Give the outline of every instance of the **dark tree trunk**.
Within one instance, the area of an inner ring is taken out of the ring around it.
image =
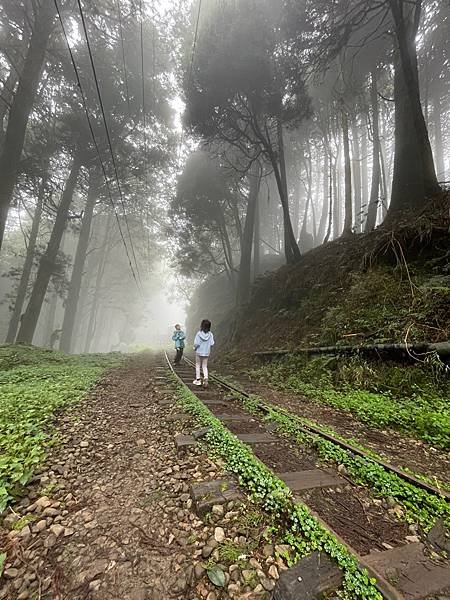
[[[361,216],[362,200],[361,177],[361,152],[359,138],[359,134],[356,120],[356,116],[352,121],[352,167],[354,187],[354,210],[355,232],[357,233],[361,232]]]
[[[293,230],[289,209],[288,192],[284,148],[282,125],[279,119],[277,123],[278,145],[279,151],[278,162],[275,156],[271,152],[271,161],[277,184],[283,214],[284,234],[285,257],[288,264],[294,263],[300,259],[301,255]]]
[[[47,45],[52,28],[54,12],[54,0],[42,0],[35,19],[29,46],[26,55],[22,72],[9,114],[8,123],[4,143],[0,157],[0,250],[2,243],[6,222],[17,178],[17,174],[23,146],[28,119],[32,108],[44,61]]]
[[[89,320],[86,333],[84,352],[89,354],[95,333],[101,285],[106,265],[106,262],[109,248],[112,222],[112,216],[108,215],[101,247],[94,288],[89,315]]]
[[[345,189],[344,204],[344,223],[342,235],[345,236],[352,234],[352,224],[353,220],[352,213],[352,195],[351,172],[350,147],[349,140],[349,133],[348,116],[345,108],[342,112],[342,125],[343,139],[344,161],[344,185]]]
[[[0,103],[0,151],[3,145],[5,135],[4,122],[9,109],[9,106],[12,100],[14,94],[14,90],[17,83],[18,77],[16,70],[12,67],[2,89],[2,99]]]
[[[251,263],[252,245],[255,222],[256,210],[260,181],[260,174],[258,164],[254,163],[248,175],[250,184],[246,215],[243,233],[237,291],[237,304],[240,305],[247,303],[249,298],[251,278]]]
[[[260,263],[260,243],[261,245],[260,236],[260,193],[258,193],[256,200],[255,214],[254,225],[253,248],[253,278],[256,279],[259,275],[261,270]]]
[[[439,94],[437,91],[433,100],[433,114],[434,136],[434,141],[436,161],[437,177],[442,182],[445,178],[445,169],[443,149],[442,127],[441,118],[441,99]]]
[[[437,180],[429,137],[421,105],[415,40],[419,23],[422,1],[418,0],[407,6],[403,0],[388,0],[393,16],[398,47],[395,59],[394,97],[395,103],[395,154],[391,201],[388,216],[392,217],[405,210],[424,206],[429,196],[439,192],[440,188]]]
[[[333,227],[333,239],[338,239],[340,232],[340,213],[339,215],[340,207],[339,203],[338,182],[338,160],[337,157],[333,164],[332,173],[332,180],[333,196],[334,200],[332,205],[333,211],[332,223]]]
[[[317,239],[318,244],[322,243],[324,240],[327,223],[329,202],[329,193],[328,189],[329,183],[329,159],[327,150],[325,150],[323,157],[323,181],[322,204],[322,210],[320,219],[319,223]]]
[[[365,229],[366,232],[372,231],[376,225],[376,221],[379,198],[381,176],[380,165],[380,149],[379,126],[379,113],[377,89],[377,80],[376,73],[372,71],[371,78],[371,83],[370,94],[372,114],[373,144],[372,167],[372,172],[371,189]]]
[[[79,298],[89,241],[94,208],[97,199],[100,182],[99,176],[96,170],[92,170],[90,176],[89,189],[75,256],[73,268],[65,308],[60,345],[61,350],[68,353],[71,352],[73,331],[77,312]]]
[[[26,312],[23,317],[17,338],[17,342],[31,344],[50,278],[55,269],[55,262],[67,221],[69,211],[81,166],[81,158],[78,154],[73,160],[70,173],[65,185],[57,212],[55,221],[50,238],[45,252],[40,261],[35,283],[31,295]]]
[[[44,332],[45,340],[44,345],[49,348],[52,346],[52,335],[54,331],[55,327],[55,319],[58,300],[58,295],[54,290],[50,296],[48,309],[46,317]]]
[[[360,226],[361,231],[366,218],[368,207],[369,197],[368,174],[368,151],[367,128],[367,123],[365,118],[362,124],[361,145],[361,203]]]
[[[14,343],[22,312],[24,302],[27,292],[35,254],[37,237],[38,235],[44,200],[47,177],[45,174],[39,186],[38,196],[28,243],[27,251],[17,292],[17,296],[15,302],[13,312],[10,320],[6,339],[6,343]]]

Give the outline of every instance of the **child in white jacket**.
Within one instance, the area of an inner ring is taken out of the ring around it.
[[[211,322],[205,318],[201,323],[200,329],[195,336],[194,345],[194,349],[196,353],[196,378],[192,383],[197,386],[202,386],[200,375],[201,368],[203,372],[203,386],[208,387],[208,358],[210,354],[211,348],[214,344],[214,337],[211,331]]]

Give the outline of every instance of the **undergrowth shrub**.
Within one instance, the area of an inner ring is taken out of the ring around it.
[[[83,356],[69,355],[26,346],[2,346],[0,352],[0,512],[4,510],[9,500],[19,493],[31,477],[35,468],[44,459],[46,448],[53,438],[50,426],[53,417],[58,410],[80,399],[107,368],[117,364],[122,360],[118,355],[89,355]]]
[[[350,358],[323,356],[308,359],[304,357],[294,356],[287,359],[265,365],[253,371],[252,375],[265,381],[269,381],[277,388],[302,394],[340,409],[350,411],[361,421],[378,428],[392,427],[417,436],[437,446],[450,448],[450,412],[449,408],[450,388],[448,380],[443,372],[432,371],[426,365],[400,366],[392,363],[370,362],[358,357]]]

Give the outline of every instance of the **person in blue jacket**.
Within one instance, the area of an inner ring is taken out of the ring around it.
[[[186,337],[185,333],[181,330],[181,326],[178,324],[175,325],[175,330],[173,334],[172,339],[175,343],[176,354],[174,361],[174,365],[178,365],[182,358],[185,345],[185,341],[184,341]]]
[[[194,385],[200,386],[202,385],[202,381],[200,377],[200,371],[203,370],[203,386],[208,387],[208,359],[210,354],[211,348],[214,344],[214,337],[211,331],[211,323],[207,318],[201,321],[200,329],[195,336],[194,343],[194,348],[196,355],[196,378],[193,382]]]

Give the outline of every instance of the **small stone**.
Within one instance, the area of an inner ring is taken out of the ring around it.
[[[393,547],[391,544],[390,544],[386,542],[382,542],[382,546],[387,549],[389,550],[394,548]]]
[[[87,441],[84,441],[80,442],[80,447],[85,448],[87,448],[89,446],[89,442]]]
[[[30,599],[30,593],[27,589],[23,591],[17,596],[17,600],[27,600],[29,597]]]
[[[271,565],[268,572],[270,577],[271,577],[274,579],[279,579],[279,573],[277,568],[276,565]]]
[[[410,543],[416,543],[420,542],[420,538],[416,535],[409,535],[405,537],[406,541],[407,541]]]
[[[338,472],[341,474],[346,475],[347,473],[347,469],[345,465],[343,464],[339,464],[338,468]]]
[[[43,519],[39,521],[34,525],[33,530],[38,533],[46,529],[46,521],[47,520]]]
[[[265,544],[263,548],[263,553],[264,557],[269,558],[267,557],[273,556],[274,550],[274,549],[273,545],[269,544]]]
[[[213,505],[212,509],[212,513],[217,516],[223,516],[224,512],[224,509],[222,505]]]
[[[216,527],[214,533],[214,539],[219,543],[223,542],[225,539],[225,533],[222,527]]]
[[[50,527],[50,532],[54,534],[56,537],[57,538],[63,534],[65,529],[64,527],[58,524],[55,524]]]
[[[262,579],[261,580],[261,584],[265,590],[270,592],[271,591],[273,590],[276,584],[274,583],[276,582],[270,579],[264,578]]]
[[[73,528],[64,528],[64,537],[68,537],[73,535],[75,531]]]
[[[56,543],[57,542],[57,538],[54,534],[50,534],[45,540],[44,542],[44,546],[45,548],[49,548],[53,547]]]
[[[18,569],[11,567],[9,568],[4,570],[3,574],[5,578],[13,579],[17,577],[19,573]]]
[[[199,563],[197,564],[196,564],[194,568],[194,572],[196,579],[200,579],[204,576],[205,572],[205,568]]]
[[[217,594],[213,591],[212,591],[207,595],[206,600],[217,600]]]
[[[210,546],[207,545],[203,547],[202,552],[202,557],[205,558],[209,558],[209,557],[212,553],[214,549]]]
[[[31,535],[31,530],[29,526],[30,525],[25,525],[20,531],[19,535],[22,539],[26,539],[30,537]]]

